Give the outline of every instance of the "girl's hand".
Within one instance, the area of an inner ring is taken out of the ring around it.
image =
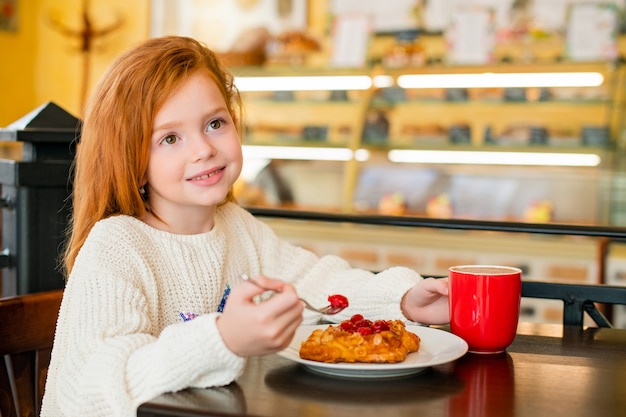
[[[428,278],[419,282],[404,295],[401,301],[401,308],[404,315],[409,319],[416,322],[424,324],[447,324],[450,320],[448,298],[448,278]]]
[[[217,319],[217,326],[225,343],[230,350],[239,356],[262,355],[277,352],[287,347],[291,341],[297,328],[302,323],[302,313],[304,308],[298,297],[294,287],[279,280],[258,276],[256,280],[267,288],[278,292],[269,299],[257,304],[253,298],[265,291],[250,283],[244,282],[232,289],[222,315]]]

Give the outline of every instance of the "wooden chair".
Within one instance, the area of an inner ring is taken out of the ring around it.
[[[38,416],[40,409],[55,331],[56,323],[62,297],[62,289],[10,297],[0,298],[0,356],[4,357],[0,364],[0,417],[13,417]]]

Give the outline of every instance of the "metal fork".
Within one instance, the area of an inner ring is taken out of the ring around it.
[[[324,315],[333,315],[338,313],[342,311],[345,307],[334,307],[331,305],[321,308],[317,308],[313,306],[304,299],[303,298],[299,298],[303,303],[307,309],[320,313]],[[266,288],[257,281],[250,277],[245,273],[241,273],[240,276],[242,280],[247,281],[266,291],[277,292],[274,290]]]

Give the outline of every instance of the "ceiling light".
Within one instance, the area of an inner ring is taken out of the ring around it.
[[[235,84],[238,89],[243,92],[262,91],[322,91],[345,90],[368,90],[372,85],[372,78],[366,75],[356,75],[352,76],[283,76],[243,77],[235,77]]]
[[[404,163],[447,164],[469,164],[492,165],[523,165],[546,166],[572,166],[591,167],[600,165],[601,159],[597,154],[575,153],[522,152],[500,152],[478,151],[448,151],[426,150],[391,150],[388,154],[388,159],[393,162]]]
[[[265,159],[313,160],[340,161],[348,161],[354,158],[357,160],[362,161],[369,159],[369,152],[361,149],[354,152],[347,148],[311,147],[289,146],[265,146],[243,145],[243,152],[244,158]]]
[[[446,88],[495,88],[500,87],[504,88],[523,87],[592,87],[601,85],[604,81],[603,75],[597,72],[555,72],[551,73],[491,73],[469,74],[408,74],[399,76],[397,82],[400,87],[409,89]]]

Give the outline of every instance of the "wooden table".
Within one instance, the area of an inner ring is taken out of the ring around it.
[[[350,380],[317,375],[294,363],[277,355],[251,358],[244,374],[234,383],[226,387],[207,389],[193,389],[162,395],[142,405],[137,412],[140,417],[163,416],[356,416],[360,417],[401,416],[525,417],[626,416],[626,330],[587,328],[542,324],[520,323],[517,337],[506,353],[498,355],[467,354],[456,361],[431,368],[420,374],[398,379],[376,380]]]

